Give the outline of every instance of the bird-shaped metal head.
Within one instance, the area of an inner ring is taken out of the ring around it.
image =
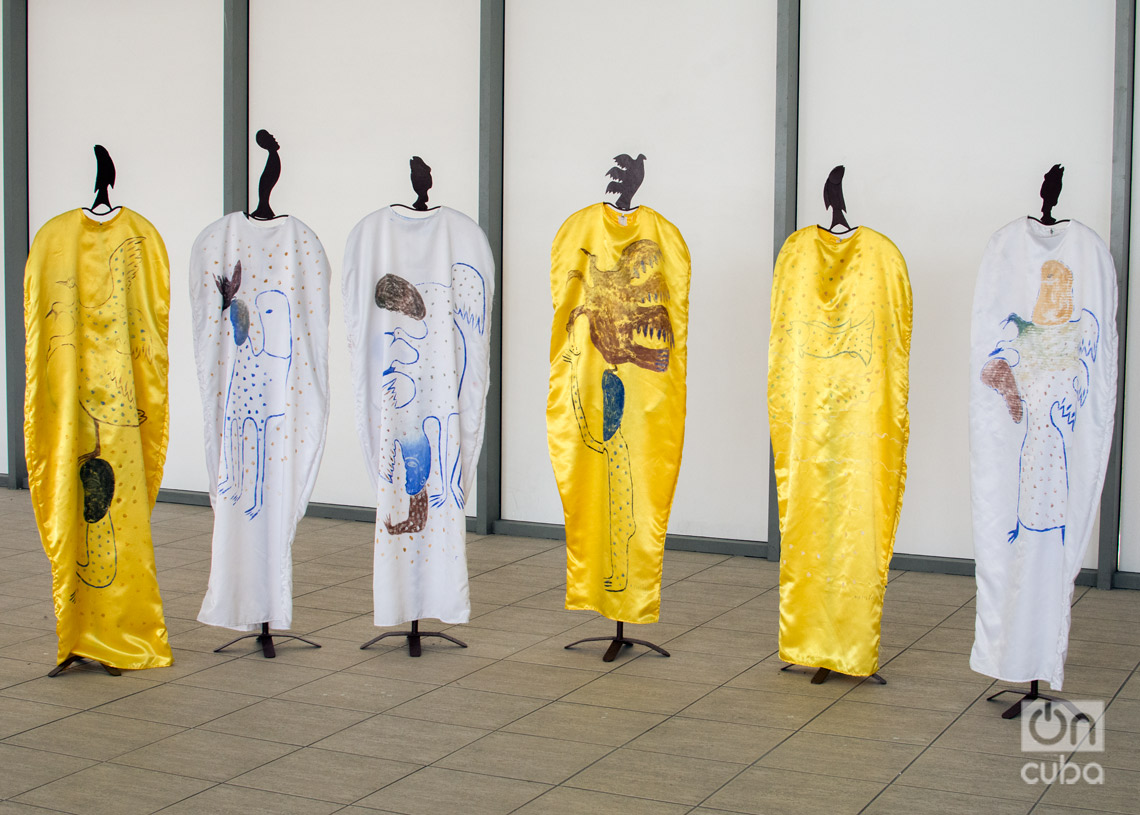
[[[614,205],[617,209],[628,210],[632,208],[631,201],[644,180],[644,163],[647,156],[639,153],[636,159],[627,154],[621,154],[613,158],[615,164],[605,176],[613,180],[607,185],[606,194],[619,194],[618,200]]]

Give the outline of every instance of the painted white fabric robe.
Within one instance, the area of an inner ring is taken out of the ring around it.
[[[1009,682],[1047,681],[1055,691],[1061,688],[1068,645],[1072,591],[1088,545],[1104,479],[1113,426],[1117,372],[1117,279],[1109,250],[1097,234],[1075,220],[1048,227],[1029,219],[1016,220],[993,235],[983,258],[975,292],[971,333],[970,398],[971,479],[978,610],[970,667],[977,672]]]
[[[328,339],[330,267],[318,237],[299,219],[287,215],[268,221],[252,220],[239,211],[225,216],[202,231],[191,252],[190,288],[196,360],[203,406],[206,459],[215,518],[209,583],[198,621],[243,631],[257,630],[264,621],[277,630],[292,627],[292,541],[312,491],[323,452],[328,414]]]
[[[494,280],[494,261],[485,234],[471,218],[446,207],[412,215],[389,206],[365,217],[350,233],[345,254],[343,293],[355,392],[357,426],[377,500],[374,564],[374,624],[383,627],[429,617],[448,623],[467,623],[470,613],[465,545],[467,496],[473,484],[482,440],[489,367],[490,320]]]

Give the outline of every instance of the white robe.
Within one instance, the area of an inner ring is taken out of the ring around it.
[[[971,333],[970,400],[971,479],[977,588],[976,632],[970,663],[974,671],[1009,682],[1047,681],[1055,691],[1062,688],[1074,582],[1083,562],[1101,493],[1112,434],[1117,379],[1117,277],[1109,251],[1097,234],[1076,220],[1049,226],[1020,218],[993,234],[983,258],[975,292]]]
[[[275,629],[290,629],[292,614],[292,541],[313,489],[324,446],[328,412],[328,330],[331,272],[322,245],[312,230],[291,215],[268,221],[251,220],[238,211],[225,216],[202,231],[192,248],[190,282],[196,362],[203,405],[206,461],[215,516],[210,579],[198,621],[248,632],[267,622]]]
[[[490,320],[494,280],[494,261],[485,235],[472,219],[446,206],[416,217],[388,207],[366,216],[350,233],[345,254],[343,288],[356,402],[357,425],[370,478],[378,496],[374,554],[374,621],[380,627],[433,617],[447,623],[465,623],[470,615],[465,547],[466,525],[465,501],[473,482],[482,440],[489,367]]]

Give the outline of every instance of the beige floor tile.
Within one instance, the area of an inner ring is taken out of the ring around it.
[[[0,625],[0,648],[4,648],[38,638],[43,637],[45,632],[43,627],[24,627],[10,624]]]
[[[648,752],[626,748],[618,748],[566,782],[566,786],[681,804],[697,805],[740,772],[741,765],[690,757]]]
[[[487,578],[486,574],[490,571],[500,568],[502,564],[496,563],[483,572],[469,579],[469,588],[471,599],[478,602],[493,604],[499,606],[505,606],[515,603],[533,605],[524,601],[551,590],[548,588],[537,587],[522,583],[507,583],[497,580]],[[564,606],[557,606],[548,610],[564,610]]]
[[[960,654],[968,656],[972,649],[974,637],[974,630],[950,627],[940,627],[932,630],[913,643],[916,648],[933,651],[940,651]]]
[[[194,727],[260,701],[260,697],[211,689],[168,683],[95,708],[95,712],[186,727]]]
[[[209,730],[299,746],[308,745],[366,719],[370,715],[366,712],[274,699],[269,699],[214,720],[200,727]]]
[[[1118,693],[1119,698],[1128,699],[1140,699],[1140,673],[1134,672]],[[0,684],[3,684],[3,668],[0,664]]]
[[[7,738],[6,743],[33,748],[49,748],[54,752],[97,760],[106,760],[180,732],[181,728],[164,724],[83,711]]]
[[[174,684],[182,684],[203,688],[223,691],[240,689],[242,693],[266,697],[274,696],[329,675],[330,671],[289,664],[259,656],[249,659],[238,659],[174,680]]]
[[[581,624],[580,616],[571,611],[555,611],[514,606],[505,606],[492,612],[479,616],[479,627],[514,632],[552,636],[565,632]]]
[[[493,663],[491,659],[468,656],[465,649],[445,651],[431,647],[433,640],[423,641],[422,655],[417,658],[409,657],[406,649],[401,647],[374,656],[349,668],[351,672],[428,684],[445,685]],[[440,646],[454,647],[449,643],[436,639]]]
[[[427,683],[411,682],[347,672],[340,672],[331,674],[281,694],[278,699],[377,713],[387,710],[431,691],[437,686]]]
[[[601,676],[600,672],[511,661],[496,663],[456,680],[455,684],[461,687],[549,699],[557,699]]]
[[[973,577],[914,572],[906,572],[889,581],[883,606],[896,601],[927,603],[960,606],[976,595],[976,585]]]
[[[1107,699],[1115,695],[1131,675],[1131,671],[1108,668],[1066,664],[1062,695],[1069,698],[1080,698],[1084,696]]]
[[[721,618],[725,614],[731,613],[699,603],[690,603],[678,601],[671,601],[661,606],[660,615],[660,623],[692,627],[710,623],[712,620]],[[721,628],[732,627],[727,625],[716,625]]]
[[[0,798],[10,798],[58,779],[72,775],[92,765],[93,761],[59,753],[21,747],[11,744],[0,743],[0,766],[3,770],[0,774]]]
[[[0,648],[0,658],[34,662],[43,666],[40,675],[45,675],[50,668],[56,664],[58,640],[55,634],[41,632],[42,635]]]
[[[701,626],[667,642],[667,649],[671,651],[690,651],[705,654],[730,654],[757,662],[775,654],[778,648],[777,636],[773,634],[762,634]]]
[[[1066,666],[1084,666],[1116,669],[1131,672],[1140,664],[1140,645],[1127,645],[1092,641],[1070,637],[1069,648],[1066,659]]]
[[[1104,784],[1090,784],[1083,781],[1067,784],[1053,783],[1042,798],[1042,803],[1051,806],[1079,808],[1083,812],[1087,810],[1109,813],[1125,813],[1129,815],[1140,813],[1140,796],[1136,795],[1140,787],[1140,772],[1109,768],[1104,770]],[[1083,766],[1088,763],[1082,760],[1074,763]]]
[[[1140,645],[1140,625],[1135,621],[1128,619],[1116,619],[1097,616],[1081,616],[1075,609],[1071,634],[1079,639],[1132,646]],[[1131,591],[1121,591],[1122,594],[1140,593]]]
[[[467,643],[468,648],[463,650],[463,655],[496,660],[504,659],[510,655],[548,639],[546,635],[535,633],[526,633],[484,627],[474,624],[445,628],[447,633],[457,637]]]
[[[670,657],[666,659],[655,653],[645,651],[615,670],[614,675],[630,675],[708,684],[723,684],[735,678],[755,665],[755,659],[729,654],[711,654],[682,650],[673,650]]]
[[[879,673],[890,682],[892,676],[899,674],[955,681],[973,681],[980,676],[970,669],[968,655],[944,651],[928,650],[912,646],[888,661],[882,661]]]
[[[362,613],[371,608],[373,603],[372,593],[364,589],[347,588],[343,586],[333,586],[306,593],[294,600],[294,606],[339,612]]]
[[[983,790],[992,797],[1034,801],[1040,796],[1042,790],[1026,783],[1020,773],[1028,758],[1024,756],[1017,757],[930,747],[898,778],[896,784],[968,794]]]
[[[971,682],[958,682],[899,674],[893,677],[884,685],[869,679],[859,684],[846,695],[845,700],[954,712],[962,712],[972,706],[991,684],[988,678],[979,678]]]
[[[161,772],[169,772],[215,782],[224,781],[279,758],[298,748],[289,745],[197,729],[187,730],[112,759],[116,763]]]
[[[609,815],[684,815],[690,812],[690,806],[681,804],[669,804],[665,802],[567,787],[556,787],[517,810],[515,815],[585,815],[595,813],[605,813]]]
[[[331,625],[314,632],[313,639],[322,643],[330,638],[354,643],[357,648],[385,631],[405,630],[408,626],[376,627],[372,613],[360,614],[342,622]],[[403,642],[391,637],[369,646],[363,653],[376,654],[403,645]]]
[[[727,609],[735,607],[769,590],[765,587],[747,586],[729,586],[685,579],[664,587],[661,592],[662,604],[677,601]]]
[[[360,799],[405,776],[420,769],[420,765],[376,758],[368,756],[335,752],[310,747],[301,749],[230,780],[231,785],[249,787],[303,797],[348,804]]]
[[[665,715],[605,707],[559,702],[553,702],[505,726],[504,731],[544,736],[555,734],[561,739],[616,747],[625,744],[666,719]]]
[[[1119,698],[1110,703],[1105,712],[1105,721],[1108,731],[1119,730],[1140,733],[1140,700],[1125,699]]]
[[[49,668],[44,667],[41,662],[34,662],[29,660],[0,657],[0,692],[4,688],[24,683],[48,673]],[[52,662],[54,662],[55,647],[52,645]]]
[[[288,795],[256,789],[222,784],[188,798],[162,811],[162,815],[240,815],[325,815],[342,810],[341,804]]]
[[[678,712],[715,689],[713,684],[701,684],[633,675],[619,675],[612,673],[599,678],[582,688],[565,696],[561,701],[652,713],[671,714]]]
[[[805,731],[860,738],[872,738],[894,743],[926,745],[934,741],[955,719],[956,715],[948,712],[854,702],[840,700],[804,726]]]
[[[4,739],[74,714],[76,710],[72,708],[0,696],[0,739]]]
[[[995,706],[988,715],[979,715],[973,712],[959,717],[940,735],[934,743],[935,747],[1009,756],[1023,756],[1021,749],[1021,724],[1019,720],[1010,720],[1002,719],[1000,714],[1005,706]]]
[[[387,711],[391,715],[493,730],[500,728],[544,706],[547,702],[538,698],[475,690],[452,686],[446,686],[431,691]]]
[[[715,690],[683,710],[684,716],[741,724],[746,724],[783,729],[795,729],[803,726],[835,702],[829,698],[815,698],[798,694],[771,694],[743,688],[723,687]]]
[[[978,796],[896,785],[891,785],[863,811],[863,815],[1026,815],[1032,807],[1032,802]],[[1040,808],[1031,810],[1037,815],[1041,812]]]
[[[343,670],[375,658],[378,652],[372,649],[361,650],[358,642],[323,636],[323,632],[305,631],[302,636],[318,644],[321,648],[315,648],[298,640],[283,640],[278,635],[274,637],[276,655],[275,659],[278,663],[301,666],[321,670]],[[258,649],[243,657],[249,659],[263,658]],[[303,629],[295,625],[293,631],[300,633]]]
[[[93,766],[25,793],[18,798],[19,802],[82,815],[146,815],[209,788],[210,782],[167,773],[160,773],[122,765],[105,763]]]
[[[359,802],[363,806],[412,815],[441,815],[445,813],[462,813],[466,815],[507,815],[550,789],[549,785],[433,767],[427,767],[390,785]]]
[[[801,813],[827,813],[831,815],[844,815],[857,813],[880,792],[884,785],[880,783],[764,767],[752,767],[742,773],[709,798],[705,805],[713,809],[721,808],[735,812],[797,815]]]
[[[633,749],[733,763],[750,764],[791,736],[794,731],[675,716],[667,720],[627,744]]]
[[[312,746],[323,749],[426,765],[438,760],[487,734],[488,730],[381,714],[337,732]]]
[[[806,732],[797,732],[758,761],[759,766],[770,767],[801,772],[818,773],[844,778],[890,783],[923,751],[921,746]]]
[[[437,761],[434,766],[483,774],[550,784],[560,783],[610,752],[610,747],[514,733],[498,732],[491,733]]]
[[[716,583],[718,587],[728,585],[736,586],[757,587],[764,589],[769,589],[778,585],[779,581],[778,571],[774,565],[770,568],[742,568],[729,565],[718,564],[697,572],[687,579],[694,582]]]
[[[42,633],[47,632],[51,633],[56,631],[57,623],[53,607],[49,602],[37,602],[3,610],[3,623],[0,627],[0,631],[10,626],[36,630]],[[10,598],[19,604],[25,602],[18,598]],[[0,569],[4,564],[0,563]],[[4,636],[0,634],[0,640]]]
[[[224,652],[219,654],[213,652],[188,650],[175,647],[173,651],[174,662],[171,666],[147,670],[143,676],[149,679],[164,683],[222,664],[238,657]],[[184,623],[189,626],[186,630],[193,628],[203,628],[199,623]]]
[[[930,602],[919,602],[899,600],[883,604],[883,623],[890,622],[924,626],[928,629],[947,623],[951,618],[961,612],[960,604],[951,604],[947,605]],[[971,609],[968,613],[970,618],[970,624],[967,628],[973,629],[973,619],[974,613]]]
[[[543,591],[565,586],[566,574],[565,565],[557,566],[546,566],[514,562],[483,572],[480,576],[481,582],[496,582],[529,587],[537,591]]]
[[[97,672],[71,669],[57,677],[51,678],[44,676],[19,684],[10,686],[0,691],[0,695],[81,709],[86,709],[155,687],[159,683],[125,673],[119,677],[110,676],[101,670]]]

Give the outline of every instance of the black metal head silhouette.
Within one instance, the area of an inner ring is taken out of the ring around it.
[[[268,131],[262,129],[257,132],[255,139],[257,145],[268,151],[265,167],[259,182],[259,200],[257,208],[251,213],[252,218],[269,219],[276,217],[269,203],[270,194],[280,176],[281,166],[279,155],[279,144]]]
[[[616,193],[620,196],[614,205],[617,209],[628,211],[632,208],[631,201],[644,180],[644,162],[647,157],[643,154],[638,154],[636,160],[626,153],[614,157],[615,166],[608,171],[605,176],[613,180],[607,185],[606,194]]]
[[[1062,182],[1064,170],[1063,166],[1055,163],[1044,176],[1042,185],[1040,189],[1040,195],[1042,199],[1042,213],[1041,222],[1047,225],[1058,223],[1052,215],[1052,209],[1057,204],[1062,187]]]
[[[91,208],[97,208],[101,203],[110,209],[109,196],[109,188],[114,186],[116,178],[115,166],[106,148],[98,144],[93,147],[97,162],[97,168],[94,189],[96,196]]]
[[[825,207],[831,209],[833,215],[830,229],[834,230],[837,226],[841,225],[849,230],[850,226],[845,218],[844,213],[846,207],[842,189],[842,183],[845,172],[845,165],[837,165],[830,172],[823,189],[823,200]]]
[[[431,169],[419,156],[413,156],[410,162],[410,176],[413,189],[417,193],[417,198],[413,205],[413,209],[421,211],[427,211],[428,192],[433,184]]]

